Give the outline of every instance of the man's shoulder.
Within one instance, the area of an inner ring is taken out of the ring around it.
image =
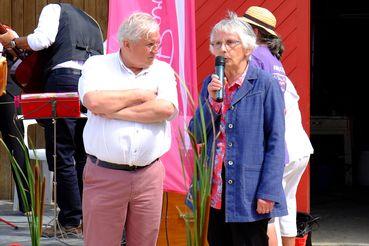
[[[61,9],[61,4],[59,3],[50,3],[46,5],[45,5],[42,10],[43,11],[60,11]]]
[[[156,59],[155,59],[152,65],[153,70],[154,69],[158,69],[162,71],[164,70],[165,71],[169,71],[173,72],[173,70],[171,66],[166,62]]]

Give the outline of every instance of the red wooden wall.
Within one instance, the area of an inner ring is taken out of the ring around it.
[[[281,36],[285,46],[285,50],[282,61],[288,75],[293,82],[300,96],[300,108],[302,113],[303,123],[306,130],[310,133],[310,0],[231,0],[195,0],[196,4],[196,19],[197,63],[198,79],[199,83],[210,73],[213,71],[214,63],[214,58],[209,51],[209,36],[211,28],[221,19],[226,16],[228,10],[234,11],[239,15],[243,14],[248,7],[253,5],[265,7],[274,13],[277,19],[277,33]],[[305,173],[300,184],[298,192],[298,207],[300,211],[310,212],[310,197],[309,168]]]

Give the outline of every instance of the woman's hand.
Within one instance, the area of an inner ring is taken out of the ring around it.
[[[261,214],[271,213],[274,207],[274,202],[269,200],[259,199],[257,201],[257,211],[260,215]]]
[[[218,75],[214,74],[212,74],[211,78],[212,78],[211,82],[208,85],[208,90],[210,97],[214,100],[216,100],[216,92],[222,89],[223,85],[220,81]],[[227,82],[226,78],[224,76],[224,84],[228,83]]]

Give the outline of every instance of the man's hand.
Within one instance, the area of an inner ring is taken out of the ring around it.
[[[212,79],[210,83],[208,85],[208,90],[210,97],[214,100],[216,100],[216,92],[221,89],[222,89],[222,85],[223,86],[219,79],[219,77],[215,74],[211,75]],[[227,83],[227,79],[225,78],[224,77],[224,81],[225,85]]]
[[[4,34],[0,35],[0,43],[6,48],[11,48],[10,43],[10,41],[14,39],[15,37],[16,39],[16,37],[13,32],[8,29],[8,31]]]
[[[157,92],[155,91],[144,89],[136,89],[139,90],[142,94],[142,103],[145,102],[152,100],[154,100],[157,96]]]
[[[269,200],[259,199],[257,201],[257,209],[256,209],[259,214],[262,214],[271,213],[274,207],[274,202]]]

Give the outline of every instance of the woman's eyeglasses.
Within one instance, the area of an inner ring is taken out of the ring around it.
[[[219,41],[213,42],[210,44],[214,47],[213,48],[217,49],[221,49],[224,44],[227,50],[232,49],[241,43],[240,41],[236,40],[227,40],[224,42]]]

